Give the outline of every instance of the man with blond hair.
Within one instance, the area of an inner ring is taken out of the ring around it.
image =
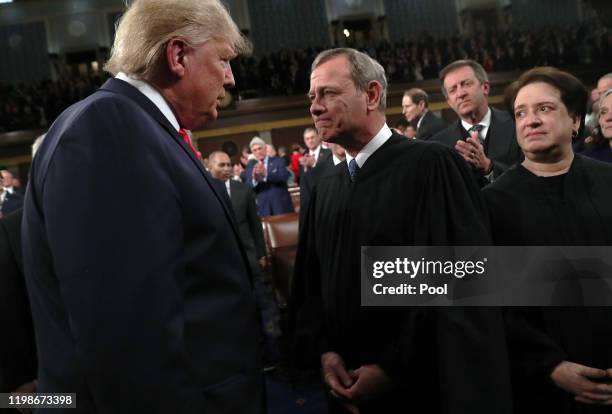
[[[77,395],[75,412],[92,413],[146,412],[151,413],[262,413],[263,401],[255,306],[251,289],[249,265],[229,203],[202,164],[185,130],[195,130],[218,117],[217,108],[227,89],[235,84],[229,61],[250,47],[219,0],[134,0],[121,19],[106,70],[115,76],[89,97],[67,109],[53,124],[32,166],[23,220],[23,243],[26,280],[30,295],[39,357],[38,392],[71,392]],[[115,185],[129,176],[129,186]]]

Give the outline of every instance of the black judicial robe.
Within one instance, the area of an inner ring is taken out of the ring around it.
[[[490,244],[483,203],[466,165],[454,152],[440,144],[409,140],[395,134],[370,157],[358,172],[355,181],[351,182],[345,160],[321,176],[314,190],[299,241],[290,314],[293,363],[320,368],[320,354],[333,350],[343,357],[349,370],[367,364],[378,364],[392,377],[396,388],[393,392],[370,402],[370,410],[362,408],[362,413],[412,412],[477,414],[511,412],[509,376],[501,312],[494,308],[386,308],[360,307],[360,245],[478,245]]]
[[[497,181],[483,190],[490,215],[492,236],[496,245],[612,245],[612,196],[609,188],[612,183],[612,165],[576,155],[567,174],[553,177],[538,177],[519,164],[509,170]],[[602,369],[612,368],[612,308],[564,307],[552,308],[509,308],[506,316],[509,348],[512,366],[516,413],[548,412],[557,414],[570,413],[609,412],[610,408],[594,407],[574,402],[573,397],[555,386],[548,377],[556,365],[564,360]]]

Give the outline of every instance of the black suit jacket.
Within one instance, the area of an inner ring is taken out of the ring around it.
[[[0,341],[0,392],[4,393],[13,391],[22,384],[30,382],[36,378],[37,359],[31,311],[23,274],[23,266],[21,250],[21,238],[20,229],[22,217],[22,210],[20,209],[0,219],[0,325],[5,333]]]
[[[251,286],[249,265],[231,209],[217,189],[212,178],[167,119],[149,99],[126,82],[111,78],[96,92],[68,109],[56,119],[32,164],[26,198],[22,228],[25,275],[31,303],[39,355],[38,387],[40,392],[77,392],[77,413],[149,412],[154,413],[261,413],[263,400],[258,347],[257,319]],[[117,187],[116,182],[128,178],[129,185]]]
[[[23,207],[24,200],[24,196],[16,191],[12,193],[7,193],[1,207],[2,216],[6,215]]]
[[[434,135],[447,127],[448,125],[446,122],[429,111],[428,110],[425,114],[417,131],[415,138],[423,140],[428,140]]]
[[[252,266],[257,266],[257,260],[265,255],[265,243],[261,221],[257,213],[257,208],[253,191],[247,185],[230,179],[230,196],[231,202],[236,218],[243,244]]]
[[[523,155],[517,142],[515,124],[511,116],[505,111],[499,110],[495,108],[491,108],[491,123],[487,132],[484,145],[485,154],[493,162],[493,170],[492,179],[496,179],[502,174],[511,166],[523,160]],[[460,120],[459,120],[433,136],[430,140],[442,143],[454,149],[456,142],[461,139],[464,140],[469,137],[469,134],[463,127]],[[488,183],[483,174],[473,170],[478,183],[482,187]]]
[[[319,156],[315,164],[315,167],[319,165],[324,162],[325,157],[324,156],[324,155],[331,154],[331,150],[330,149],[321,147],[320,149]],[[301,166],[301,170],[302,174],[303,174],[313,169],[314,167],[309,169],[310,170],[306,170],[304,166]],[[302,155],[307,155],[309,154],[309,150],[307,148]]]

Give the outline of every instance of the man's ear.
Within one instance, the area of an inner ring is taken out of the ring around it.
[[[166,59],[169,71],[174,75],[180,78],[184,77],[185,71],[185,58],[187,50],[187,45],[183,39],[177,38],[172,38],[167,44],[165,49],[166,55]]]
[[[485,81],[482,83],[484,94],[485,96],[489,96],[490,90],[490,85],[489,81]]]
[[[368,110],[372,111],[374,110],[378,110],[382,93],[382,85],[377,81],[373,80],[368,82],[366,90],[367,100],[367,104]]]

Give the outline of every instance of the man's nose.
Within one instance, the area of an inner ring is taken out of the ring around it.
[[[227,65],[225,72],[224,86],[227,88],[231,88],[235,86],[235,82],[231,66],[228,62]]]

